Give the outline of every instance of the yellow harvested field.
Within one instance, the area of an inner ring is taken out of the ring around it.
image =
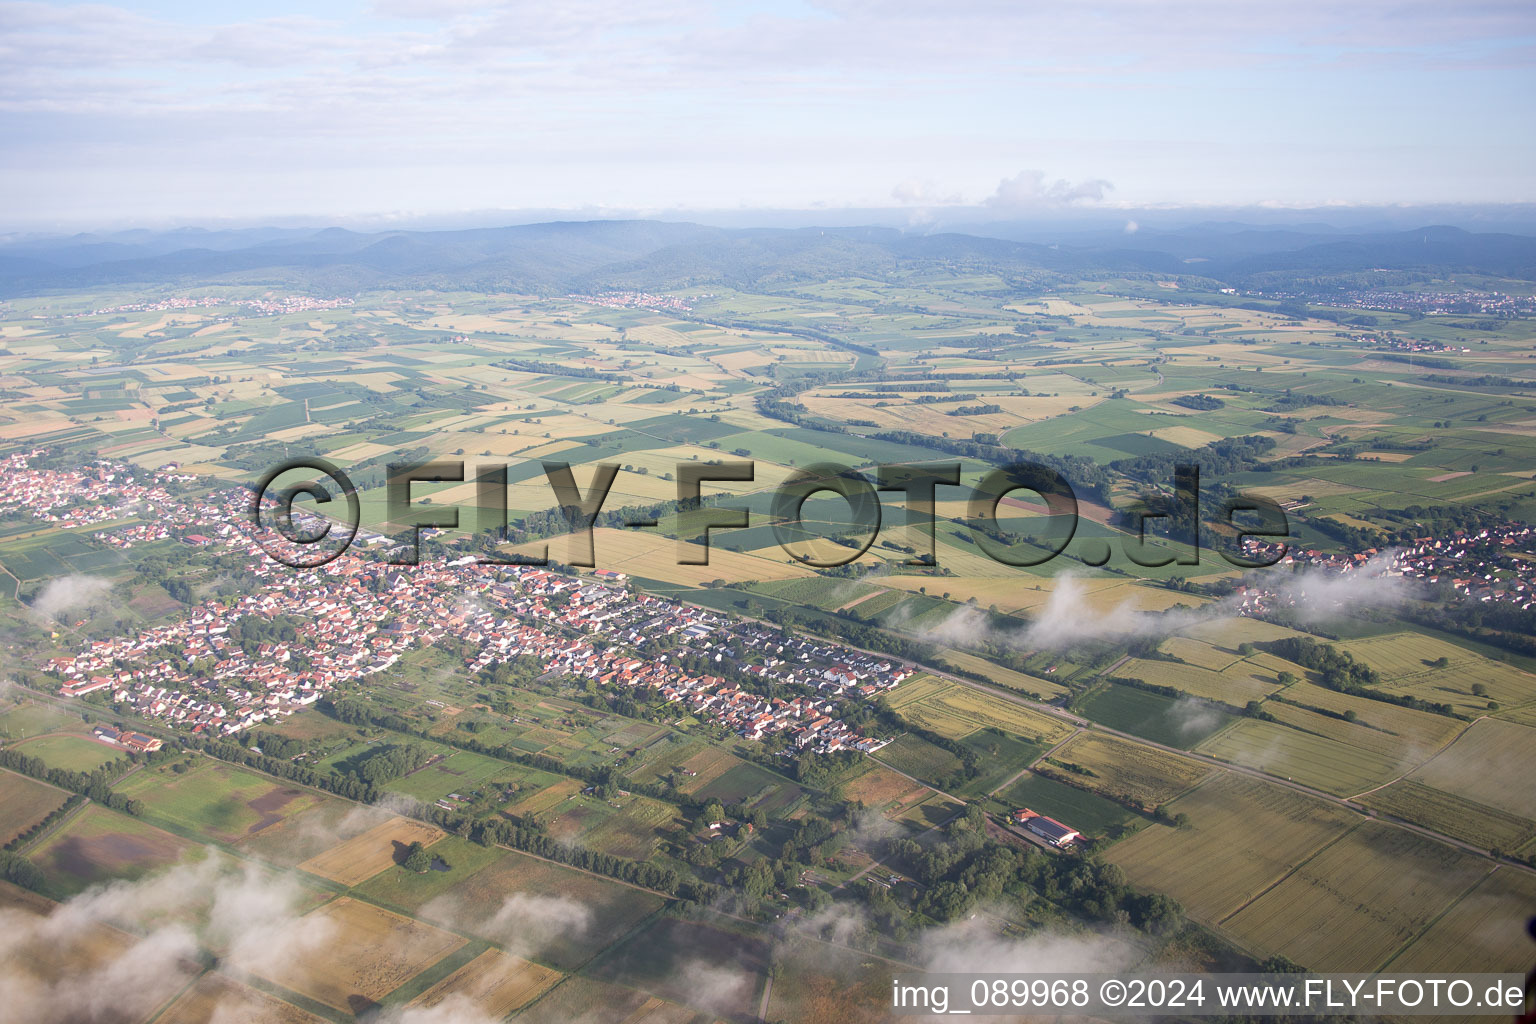
[[[1460,713],[1478,715],[1488,713],[1487,702],[1494,701],[1508,709],[1536,701],[1536,676],[1510,665],[1489,659],[1450,642],[1418,633],[1405,632],[1342,643],[1340,647],[1381,674],[1389,692],[1413,695],[1434,703],[1449,703]],[[1473,694],[1474,684],[1485,688],[1486,694]],[[1434,667],[1441,657],[1447,660],[1444,668]]]
[[[1521,724],[1494,719],[1483,719],[1474,723],[1453,743],[1413,774],[1414,779],[1432,787],[1467,798],[1530,820],[1536,820],[1536,743],[1536,729]]]
[[[1298,631],[1252,618],[1234,616],[1230,618],[1217,619],[1196,624],[1181,631],[1184,635],[1232,650],[1235,656],[1237,646],[1243,643],[1259,643],[1282,638],[1302,635]]]
[[[109,972],[131,963],[132,949],[141,940],[106,924],[93,923],[71,928],[55,941],[20,944],[8,941],[5,975],[19,980],[4,992],[7,1019],[70,1021],[74,1019],[98,1019],[84,1003],[95,1000],[96,992],[81,993],[76,980],[92,971]],[[145,1020],[197,974],[195,965],[179,961],[154,976],[134,976],[135,984],[124,986],[118,1001],[110,1008],[118,1013],[109,1020]],[[59,906],[52,901],[6,882],[0,882],[0,914],[7,915],[9,928],[21,927],[13,915],[34,920],[51,916]],[[41,1000],[43,992],[55,988],[75,995],[62,998],[50,996],[46,1004],[28,1007],[26,996],[29,989]]]
[[[1072,738],[1052,756],[1052,760],[1076,764],[1093,772],[1093,777],[1073,776],[1073,784],[1090,788],[1120,802],[1127,802],[1150,810],[1180,795],[1209,778],[1217,769],[1204,764],[1128,740],[1092,731],[1085,731]]]
[[[1180,829],[1155,823],[1110,848],[1104,858],[1119,865],[1134,884],[1165,893],[1180,901],[1194,919],[1212,925],[1237,911],[1359,820],[1358,816],[1325,801],[1245,775],[1225,771],[1168,805],[1170,812],[1188,814],[1189,825]]]
[[[1132,659],[1116,670],[1116,675],[1142,680],[1150,684],[1173,687],[1185,693],[1240,708],[1251,700],[1260,700],[1277,689],[1279,685],[1265,672],[1262,679],[1244,670],[1246,663],[1240,662],[1226,671],[1214,671],[1193,665],[1154,660]]]
[[[1531,969],[1531,945],[1523,927],[1532,907],[1536,907],[1536,876],[1506,866],[1495,869],[1386,966],[1393,972],[1415,972],[1430,971],[1446,973],[1474,971],[1522,972]]]
[[[400,816],[396,816],[301,863],[300,869],[347,886],[356,885],[395,864],[398,851],[416,842],[428,845],[440,839],[445,833],[430,825]]]
[[[1294,871],[1283,881],[1221,923],[1223,928],[1249,949],[1263,954],[1280,953],[1310,969],[1346,972],[1375,972],[1487,873],[1492,865],[1486,860],[1393,826],[1367,821]]]
[[[644,531],[599,527],[594,532],[595,553],[598,567],[656,580],[684,585],[700,586],[717,579],[729,581],[802,578],[814,575],[812,570],[789,561],[779,548],[782,561],[729,550],[713,545],[709,549],[709,565],[678,565],[679,551],[676,541]],[[549,542],[549,556],[564,561],[569,538],[555,538]],[[544,553],[544,541],[538,541],[513,549],[526,556],[541,557]]]
[[[341,1011],[359,1014],[423,970],[467,942],[463,937],[345,896],[323,906],[288,925],[289,935],[279,935],[269,948],[234,959],[237,967]]]
[[[1048,601],[1057,584],[1057,579],[1026,576],[1019,570],[996,562],[972,549],[941,545],[938,558],[940,564],[961,574],[957,577],[907,576],[888,576],[878,580],[881,586],[915,592],[924,587],[931,593],[949,592],[952,600],[963,603],[973,598],[985,609],[995,604],[1000,612],[1037,609]],[[1084,601],[1096,611],[1107,612],[1121,606],[1133,611],[1163,611],[1179,603],[1196,606],[1206,603],[1202,598],[1161,587],[1145,585],[1117,578],[1088,578],[1075,581],[1082,586]],[[968,567],[973,559],[985,570],[990,564],[988,576],[973,575]]]
[[[905,704],[900,711],[902,717],[949,738],[961,738],[988,727],[1041,743],[1055,743],[1069,734],[1072,728],[1060,720],[956,683],[942,682],[939,688]]]
[[[1209,433],[1190,426],[1160,427],[1152,431],[1152,435],[1159,439],[1188,448],[1199,448],[1218,440],[1222,440],[1221,435]]]
[[[243,1024],[323,1024],[324,1019],[277,998],[214,972],[203,975],[156,1019],[156,1024],[212,1024],[220,1021],[239,1022]]]
[[[920,674],[902,683],[888,693],[884,699],[891,708],[899,710],[910,704],[929,697],[945,693],[955,685],[951,682],[926,674]]]
[[[564,976],[560,972],[495,949],[489,949],[439,982],[412,1002],[412,1006],[432,1008],[452,998],[454,1003],[467,1002],[488,1020],[500,1020],[550,989]]]
[[[392,446],[382,444],[366,442],[358,442],[326,453],[326,458],[354,461],[358,461],[372,458],[389,453],[395,450]]]
[[[946,661],[955,668],[977,673],[999,686],[1037,695],[1041,700],[1053,700],[1070,692],[1068,688],[1054,682],[1008,669],[971,654],[947,648],[942,652]]]

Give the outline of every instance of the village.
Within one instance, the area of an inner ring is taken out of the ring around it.
[[[1502,603],[1526,612],[1536,605],[1536,571],[1528,557],[1535,535],[1529,524],[1505,523],[1476,530],[1455,530],[1445,537],[1416,537],[1410,546],[1384,550],[1373,548],[1348,554],[1312,549],[1287,549],[1284,544],[1266,544],[1249,539],[1245,550],[1261,558],[1278,558],[1277,566],[1301,568],[1337,575],[1365,573],[1413,581],[1429,586],[1447,586],[1462,598],[1481,603]],[[1235,591],[1241,613],[1254,614],[1295,603],[1296,589],[1249,583]]]
[[[453,636],[477,652],[464,666],[470,674],[519,657],[537,658],[546,672],[649,693],[751,741],[783,733],[793,751],[877,750],[884,743],[842,722],[838,712],[849,701],[870,702],[913,674],[908,666],[837,645],[793,638],[773,629],[627,589],[623,575],[602,569],[589,580],[524,565],[486,566],[471,557],[407,567],[349,553],[319,569],[296,571],[269,558],[248,524],[245,491],[231,490],[216,498],[174,499],[166,487],[175,477],[99,463],[83,471],[35,470],[22,455],[0,464],[0,508],[22,508],[63,528],[107,524],[155,508],[155,524],[132,522],[97,532],[95,539],[115,548],[170,538],[193,547],[221,546],[246,558],[254,590],[230,601],[206,600],[175,622],[88,644],[73,655],[51,658],[45,667],[61,680],[60,694],[74,698],[105,690],[125,709],[201,734],[231,735],[313,704],[325,693],[391,668],[409,651]],[[733,669],[759,685],[751,689],[718,675],[689,673],[676,663],[687,654]],[[252,641],[250,622],[270,623],[281,617],[298,618],[291,636]],[[641,654],[665,637],[669,652]]]

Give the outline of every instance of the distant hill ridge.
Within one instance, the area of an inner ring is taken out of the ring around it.
[[[1073,245],[1047,245],[964,233],[912,234],[889,228],[731,229],[649,220],[597,220],[444,231],[383,231],[252,229],[237,231],[139,231],[0,244],[0,296],[18,296],[92,287],[139,285],[258,284],[338,294],[388,286],[545,293],[612,288],[662,289],[717,284],[761,287],[846,276],[989,272],[1034,283],[1104,273],[1190,275],[1238,287],[1281,287],[1291,278],[1312,281],[1376,270],[1468,273],[1527,281],[1536,280],[1536,237],[1435,226],[1399,232],[1327,235],[1295,230],[1234,229],[1231,224]]]

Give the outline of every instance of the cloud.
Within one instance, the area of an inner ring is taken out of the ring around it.
[[[45,622],[60,623],[77,618],[106,606],[112,587],[111,581],[98,577],[78,574],[50,580],[31,603],[34,616]]]
[[[1064,935],[1045,932],[1018,939],[998,935],[985,914],[927,932],[919,939],[923,966],[929,971],[943,973],[1039,972],[1044,973],[1089,972],[1116,972],[1132,966],[1141,957],[1132,943],[1112,935],[1092,934]]]
[[[80,1024],[145,1018],[196,974],[199,952],[207,950],[239,960],[246,967],[261,970],[303,958],[330,940],[328,921],[302,915],[306,892],[293,877],[253,864],[239,864],[217,851],[207,849],[201,857],[139,880],[110,882],[87,890],[40,917],[15,908],[0,912],[0,991],[5,993],[7,1015],[30,1024]]]
[[[1412,596],[1414,589],[1405,579],[1390,572],[1397,561],[1397,551],[1389,550],[1378,553],[1359,568],[1342,573],[1313,570],[1306,570],[1288,576],[1282,575],[1274,582],[1282,603],[1295,608],[1299,621],[1313,623],[1339,619],[1364,610],[1396,606]]]
[[[750,996],[756,982],[755,974],[722,964],[692,958],[675,971],[671,987],[687,993],[690,1004],[724,1016],[740,1015],[741,1008]]]
[[[438,897],[425,905],[419,915],[424,919],[449,924],[457,929],[472,932],[494,941],[512,953],[526,958],[540,955],[562,938],[583,936],[592,928],[594,921],[592,909],[575,899],[561,894],[547,895],[518,892],[506,897],[499,906],[469,905],[452,894]]]
[[[912,632],[924,639],[948,646],[977,647],[996,645],[1018,650],[1067,650],[1084,644],[1168,637],[1200,623],[1239,616],[1241,601],[1233,597],[1191,608],[1179,607],[1160,612],[1139,612],[1129,598],[1106,609],[1091,603],[1083,576],[1066,571],[1055,577],[1053,589],[1044,605],[1035,611],[1027,626],[997,629],[989,615],[973,607],[960,607],[937,624]],[[1271,604],[1279,610],[1291,610],[1301,623],[1316,624],[1347,618],[1364,611],[1399,605],[1414,595],[1413,585],[1393,573],[1397,552],[1385,550],[1360,567],[1344,572],[1311,568],[1293,572],[1278,568],[1252,572],[1246,582],[1269,591]],[[902,619],[892,620],[892,628],[903,628]]]
[[[1114,185],[1102,179],[1090,179],[1072,183],[1064,179],[1048,180],[1043,171],[1026,169],[1011,178],[1003,179],[993,194],[983,202],[986,206],[1005,211],[1022,211],[1045,208],[1053,208],[1101,201]]]
[[[1221,716],[1214,707],[1204,702],[1185,696],[1176,701],[1165,713],[1178,731],[1181,738],[1204,735],[1216,727],[1221,721]]]

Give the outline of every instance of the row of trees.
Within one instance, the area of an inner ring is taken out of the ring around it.
[[[84,796],[111,809],[136,816],[142,813],[142,803],[114,792],[110,788],[112,779],[126,769],[128,762],[124,759],[119,759],[90,773],[48,767],[43,760],[12,748],[0,749],[0,766]]]

